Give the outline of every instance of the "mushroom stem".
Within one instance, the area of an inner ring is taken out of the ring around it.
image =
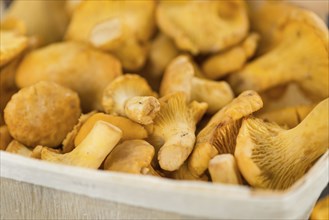
[[[130,119],[141,124],[146,125],[153,123],[153,120],[160,109],[160,103],[157,98],[156,98],[152,96],[138,96],[130,98],[126,101],[125,106],[125,115]]]
[[[63,154],[59,154],[51,151],[46,148],[42,149],[41,155],[41,159],[53,162],[59,163],[96,169],[100,167],[101,164],[114,147],[120,140],[122,136],[121,130],[114,126],[106,122],[102,121],[98,121],[83,141],[73,150],[69,153]]]
[[[184,162],[188,157],[192,150],[195,142],[194,130],[193,130],[185,126],[184,127],[178,128],[178,127],[174,130],[166,135],[165,139],[168,141],[164,144],[159,151],[158,158],[160,166],[164,169],[168,171],[173,171],[179,168]]]
[[[234,97],[234,95],[228,83],[224,81],[218,81],[220,82],[194,77],[192,79],[191,100],[195,100],[200,102],[204,102],[208,103],[208,107],[209,106],[207,111],[210,113],[214,113],[216,112],[230,102]]]
[[[242,180],[234,157],[232,154],[222,154],[213,158],[209,163],[209,171],[213,183],[236,184],[234,185],[237,185],[242,184]]]
[[[316,106],[312,112],[295,128],[288,130],[283,129],[275,124],[267,123],[259,119],[249,118],[244,121],[240,130],[237,140],[235,155],[241,172],[251,186],[255,187],[275,189],[285,189],[289,187],[296,181],[305,174],[315,160],[325,153],[328,148],[329,139],[328,124],[329,119],[328,112],[329,105],[328,98]]]

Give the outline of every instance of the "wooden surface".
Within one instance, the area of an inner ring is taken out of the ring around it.
[[[172,213],[159,211],[126,205],[98,199],[94,199],[89,197],[66,192],[35,185],[8,179],[2,177],[1,182],[0,193],[1,197],[0,214],[0,219],[146,219],[194,219],[190,217]]]
[[[127,174],[94,170],[49,163],[44,161],[27,158],[1,151],[0,155],[1,165],[1,215],[12,216],[16,218],[27,218],[32,216],[36,219],[41,219],[37,216],[52,216],[56,219],[60,218],[70,219],[72,215],[77,219],[84,215],[97,215],[97,218],[122,219],[124,215],[129,219],[139,218],[144,219],[148,217],[154,219],[183,218],[188,215],[203,219],[207,218],[220,219],[307,219],[309,214],[321,192],[328,183],[329,175],[329,152],[322,156],[306,175],[295,184],[287,192],[278,192],[257,190],[244,186],[232,186],[192,181],[175,181],[157,177],[132,175]],[[138,211],[135,207],[145,207]],[[38,207],[42,210],[35,211]],[[95,211],[96,206],[100,209]]]

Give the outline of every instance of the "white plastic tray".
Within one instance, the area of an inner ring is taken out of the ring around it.
[[[27,158],[1,151],[1,181],[8,184],[1,184],[1,212],[6,211],[7,215],[13,207],[11,200],[28,203],[19,205],[20,208],[28,209],[32,206],[39,206],[39,202],[45,198],[9,198],[2,195],[15,195],[16,192],[9,192],[16,189],[7,181],[12,180],[25,182],[25,190],[29,190],[34,184],[42,186],[43,193],[38,196],[44,197],[47,192],[55,189],[68,192],[71,197],[76,194],[85,195],[77,197],[82,205],[91,197],[101,206],[109,201],[128,205],[124,214],[126,218],[136,218],[136,213],[126,211],[134,210],[132,206],[143,207],[161,212],[161,216],[175,216],[170,213],[178,213],[179,218],[190,216],[201,218],[230,219],[307,219],[318,197],[327,184],[329,177],[329,152],[323,155],[309,171],[306,175],[297,182],[288,190],[284,192],[277,192],[258,190],[243,186],[216,185],[211,183],[186,181],[179,181],[149,176],[143,176],[87,169],[50,163],[33,159]],[[67,205],[64,201],[59,203],[54,207],[47,207],[49,216],[58,217],[58,210],[65,210]],[[95,208],[81,207],[81,213],[93,213]],[[148,216],[150,210],[143,210],[137,215],[141,218]],[[99,213],[98,218],[113,218],[113,214]],[[117,206],[117,210],[112,210],[116,216],[122,216],[121,208]],[[29,210],[18,210],[23,213],[28,213]],[[157,216],[155,211],[153,217]]]

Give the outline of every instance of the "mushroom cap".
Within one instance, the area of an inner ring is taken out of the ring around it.
[[[311,104],[309,105],[301,105],[289,107],[285,107],[280,109],[275,110],[259,114],[258,116],[263,119],[267,121],[274,122],[281,126],[287,126],[288,128],[292,128],[298,125],[307,115],[315,106],[315,104]]]
[[[242,70],[230,75],[229,81],[235,91],[239,93],[247,89],[253,89],[256,91],[263,91],[273,87],[295,81],[306,94],[316,101],[319,101],[329,96],[329,91],[328,46],[329,37],[328,36],[328,30],[322,20],[312,12],[301,9],[295,9],[290,12],[286,18],[275,31],[276,32],[273,47],[266,53],[245,66]]]
[[[281,190],[289,187],[303,175],[318,158],[328,150],[329,136],[328,130],[329,126],[328,122],[329,118],[328,114],[329,108],[329,99],[327,98],[316,106],[301,123],[294,128],[289,130],[284,129],[274,123],[264,122],[263,120],[251,117],[244,119],[236,141],[235,157],[242,174],[249,184],[255,187],[271,189],[277,189]]]
[[[229,153],[233,154],[234,152],[236,141],[236,137],[238,134],[242,118],[249,115],[263,107],[263,103],[259,95],[253,91],[246,91],[242,93],[230,103],[220,110],[213,116],[205,127],[201,130],[197,136],[196,144],[193,151],[190,156],[188,163],[189,169],[194,176],[201,176],[207,168],[210,160],[212,158],[218,154]]]
[[[0,46],[0,67],[4,66],[6,64],[15,58],[19,55],[27,48],[28,42],[27,38],[24,36],[19,35],[13,31],[5,31],[1,30],[0,33],[0,39],[1,37]]]
[[[214,1],[210,0],[200,1],[161,1],[158,6],[157,11],[157,21],[160,29],[174,40],[178,48],[189,51],[193,54],[215,52],[222,50],[234,45],[243,39],[247,35],[249,24],[246,8],[244,1],[237,0],[223,1]]]
[[[19,92],[12,96],[12,99],[8,103],[4,111],[4,117],[10,133],[14,139],[27,146],[35,147],[37,145],[42,145],[52,147],[59,146],[64,139],[66,135],[74,126],[76,124],[81,113],[79,97],[75,92],[69,89],[52,82],[43,81],[22,89]]]
[[[121,115],[125,117],[125,105],[127,100],[136,96],[156,96],[158,95],[154,92],[145,79],[136,74],[126,74],[118,77],[114,80],[104,89],[103,94],[102,103],[104,111],[108,113]]]
[[[44,45],[61,40],[63,37],[69,21],[69,17],[64,8],[65,6],[65,1],[28,1],[21,0],[17,1],[14,1],[6,11],[4,19],[6,20],[7,18],[16,19],[20,20],[24,25],[28,36],[33,36],[37,37],[40,41]]]
[[[19,65],[16,76],[16,84],[21,88],[32,85],[37,82],[44,80],[45,81],[52,81],[76,91],[79,95],[84,112],[88,112],[95,109],[100,110],[103,91],[107,84],[122,73],[120,62],[114,57],[108,54],[103,53],[88,46],[83,44],[72,42],[60,42],[34,51],[27,55]]]
[[[147,51],[146,43],[152,35],[155,29],[155,21],[154,17],[155,5],[155,1],[122,1],[111,0],[107,1],[84,1],[74,10],[72,18],[66,34],[66,39],[89,43],[103,50],[109,51],[119,58],[122,63],[124,68],[130,70],[136,70],[143,66],[144,62],[146,61]]]
[[[144,168],[148,168],[151,164],[153,157],[155,153],[154,147],[145,141],[141,140],[128,140],[130,141],[125,141],[115,147],[111,153],[109,154],[104,163],[104,170],[132,173],[135,174],[141,174]]]

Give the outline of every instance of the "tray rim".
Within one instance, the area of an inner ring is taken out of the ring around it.
[[[120,201],[120,198],[108,198],[103,195],[92,195],[93,187],[104,187],[115,184],[124,187],[142,190],[157,190],[161,193],[180,191],[183,196],[198,197],[205,200],[212,199],[217,199],[223,202],[227,201],[250,202],[267,206],[273,205],[287,215],[291,211],[297,213],[296,202],[301,200],[307,208],[315,204],[316,198],[327,184],[329,179],[329,150],[326,151],[310,169],[305,175],[286,191],[277,191],[254,189],[247,186],[239,186],[219,184],[214,184],[207,182],[179,180],[174,180],[150,176],[146,176],[106,171],[89,169],[59,164],[52,163],[9,153],[4,151],[0,151],[0,160],[1,168],[0,177],[16,180],[59,190],[88,196],[94,198],[148,208],[157,209],[146,201],[140,203]],[[73,184],[72,186],[81,185],[80,189],[65,188],[64,186],[54,185],[51,181],[36,179],[35,176],[39,173],[54,176],[60,180],[65,178]],[[188,214],[185,212],[179,212],[165,208],[160,211],[168,211],[183,214]],[[314,184],[320,185],[320,189],[313,189]],[[210,215],[204,217],[219,217]],[[84,192],[82,189],[91,189]],[[307,191],[310,195],[305,197]],[[95,184],[90,184],[91,179]],[[315,183],[320,180],[320,183]]]

